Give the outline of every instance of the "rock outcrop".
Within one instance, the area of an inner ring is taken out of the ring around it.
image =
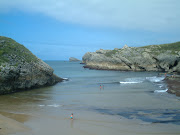
[[[164,81],[167,83],[168,91],[167,92],[172,94],[176,94],[175,95],[180,97],[180,75],[174,75],[166,77]]]
[[[54,74],[53,73],[53,69],[47,64],[41,60],[39,59],[34,55],[26,48],[24,46],[9,38],[0,36],[0,94],[5,94],[28,89],[41,87],[55,84],[56,83],[62,81],[62,78],[59,77]]]
[[[177,43],[158,45],[153,45],[141,47],[128,47],[126,44],[122,49],[106,50],[101,49],[94,52],[87,52],[83,57],[83,63],[85,63],[85,67],[88,68],[104,70],[114,70],[135,71],[159,71],[172,72],[176,72],[180,73],[180,42],[175,42]]]
[[[70,57],[69,60],[70,62],[74,62],[81,61],[79,59],[72,57]]]

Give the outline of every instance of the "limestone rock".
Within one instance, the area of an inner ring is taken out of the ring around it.
[[[122,49],[106,50],[101,49],[94,52],[88,52],[84,55],[82,59],[83,61],[86,65],[85,67],[93,68],[94,69],[113,70],[117,70],[138,71],[158,71],[175,72],[179,72],[180,74],[180,42],[175,43],[159,45],[153,45],[141,47],[128,47],[126,44]]]
[[[26,48],[24,46],[9,38],[0,36],[0,94],[5,94],[28,89],[36,88],[45,86],[52,85],[58,82],[62,81],[62,79],[53,74],[53,69],[47,64],[38,58],[34,55]]]
[[[128,45],[125,44],[122,49],[126,49],[129,48]]]

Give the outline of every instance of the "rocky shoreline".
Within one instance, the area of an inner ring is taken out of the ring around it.
[[[176,96],[180,97],[180,75],[171,75],[173,76],[169,76],[164,79],[164,80],[167,84],[168,90],[167,92],[171,94],[175,94]]]
[[[126,45],[122,48],[116,48],[113,50],[106,50],[102,49],[98,50],[95,52],[87,52],[83,57],[81,62],[85,64],[84,68],[94,69],[99,70],[108,70],[129,71],[154,71],[172,73],[179,74],[180,72],[180,42],[176,42],[176,43],[157,45],[152,45],[141,47],[129,47]],[[168,92],[176,95],[179,96],[180,94],[179,89],[180,91],[180,79],[177,75],[172,78],[173,77],[166,77],[165,81],[168,85]]]
[[[54,71],[50,66],[40,59],[38,58],[34,55],[26,48],[22,45],[10,38],[0,36],[0,94],[6,94],[24,90],[28,90],[30,89],[48,86],[53,85],[57,83],[62,81],[63,79],[57,76],[53,73]]]

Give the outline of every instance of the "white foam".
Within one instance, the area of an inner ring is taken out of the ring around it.
[[[160,93],[167,92],[168,89],[164,89],[166,90],[155,90],[154,93]]]
[[[52,105],[48,105],[46,106],[53,107],[59,107],[61,105],[54,104]]]
[[[141,82],[120,82],[120,84],[130,84],[139,83]]]
[[[68,78],[63,78],[64,80],[68,80]]]
[[[160,77],[155,76],[151,77],[146,77],[146,79],[152,82],[158,82],[162,81],[165,77]]]
[[[126,78],[125,81],[119,82],[122,84],[132,84],[141,83],[145,80],[144,79],[140,77],[135,77],[137,78]]]
[[[57,107],[61,106],[57,104],[53,104],[51,105],[37,105],[41,107],[47,106],[50,107]]]
[[[163,87],[163,84],[160,84],[158,85],[160,89],[161,88]]]

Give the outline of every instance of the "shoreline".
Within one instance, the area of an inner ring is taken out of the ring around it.
[[[167,92],[170,94],[174,94],[179,97],[180,97],[180,75],[176,74],[172,74],[170,75],[165,77],[164,81],[166,82],[168,88]],[[100,70],[115,71],[121,71],[130,72],[128,71],[137,72],[158,72],[156,71],[140,71],[124,70],[108,69],[104,68],[104,69],[96,67],[96,68],[94,67],[85,65],[84,67],[83,65],[83,68],[91,70]],[[159,74],[165,75],[168,73],[161,73]]]

